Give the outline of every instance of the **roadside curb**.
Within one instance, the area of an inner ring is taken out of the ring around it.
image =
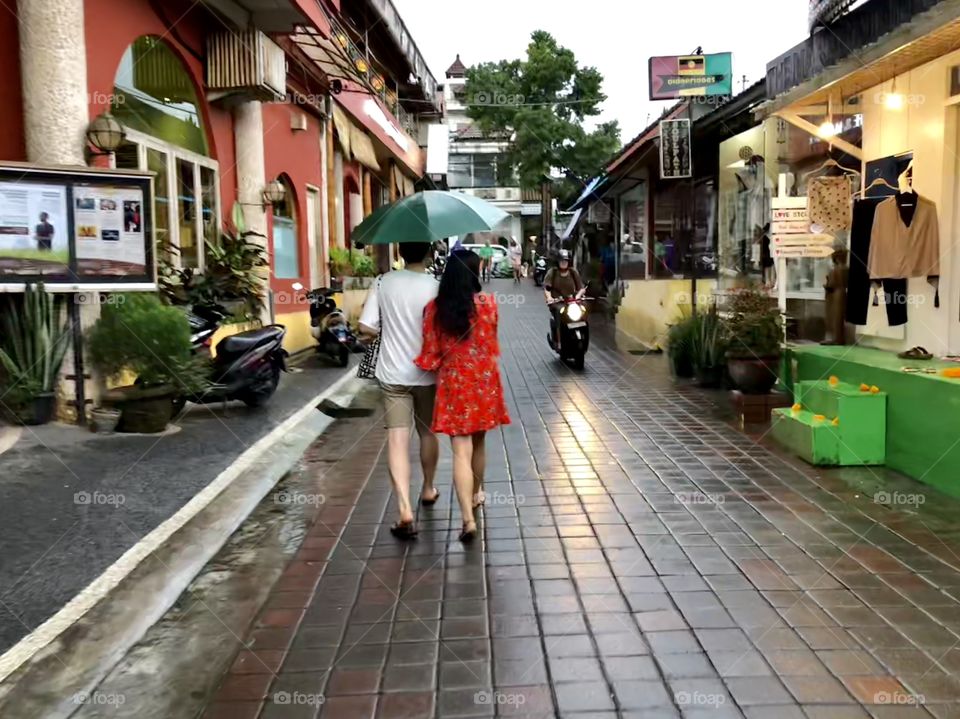
[[[97,685],[104,676],[169,608],[272,488],[297,462],[305,449],[335,421],[317,411],[318,405],[333,397],[336,405],[350,405],[349,387],[358,387],[353,371],[349,369],[341,379],[311,399],[278,426],[256,442],[183,507],[147,535],[48,620],[0,657],[0,716],[51,718],[69,716],[79,708],[72,697]]]

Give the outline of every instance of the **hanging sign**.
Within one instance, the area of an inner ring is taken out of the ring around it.
[[[152,221],[152,177],[148,174],[115,170],[43,168],[24,164],[0,165],[0,285],[43,281],[51,289],[77,290],[100,288],[121,289],[125,286],[147,289],[155,286]]]
[[[676,120],[663,120],[660,125],[661,179],[680,179],[692,177],[691,121],[687,119],[678,119]]]
[[[689,96],[731,96],[733,91],[732,53],[721,53],[709,55],[675,56],[652,57],[649,62],[650,92],[650,100],[672,100]]]

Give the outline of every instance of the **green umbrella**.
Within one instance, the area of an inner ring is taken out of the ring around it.
[[[384,244],[414,242],[429,242],[475,232],[491,230],[508,218],[508,214],[486,201],[461,192],[425,191],[400,199],[396,202],[378,209],[353,229],[351,233],[351,241],[363,244]]]

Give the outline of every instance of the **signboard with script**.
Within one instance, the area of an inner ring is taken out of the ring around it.
[[[679,179],[692,177],[691,121],[687,119],[661,121],[660,127],[661,179]]]
[[[654,57],[650,59],[650,100],[673,100],[687,96],[728,96],[733,94],[732,53],[727,53],[707,55],[677,56]]]

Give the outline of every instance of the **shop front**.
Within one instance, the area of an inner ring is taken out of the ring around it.
[[[960,10],[955,3],[930,3],[893,14],[883,3],[868,3],[839,20],[832,31],[847,44],[827,66],[808,76],[783,78],[790,53],[771,64],[768,80],[776,95],[763,110],[764,164],[771,187],[774,220],[788,221],[776,199],[783,188],[800,200],[794,210],[806,212],[807,237],[797,241],[786,224],[774,229],[774,244],[786,249],[777,262],[778,287],[785,287],[788,301],[797,292],[820,291],[823,284],[830,285],[823,302],[825,338],[840,345],[793,344],[790,382],[836,379],[852,386],[876,387],[886,394],[886,465],[955,495],[960,495],[956,474],[960,453],[952,428],[960,421],[960,380],[954,379],[960,350],[960,244],[956,240],[960,185]],[[740,247],[750,228],[726,240],[729,269],[744,269]],[[848,250],[850,267],[839,274],[831,271],[830,248]],[[744,147],[761,146],[758,133],[741,139]],[[736,174],[725,181],[728,193],[739,187]],[[809,321],[801,339],[818,339]],[[825,154],[837,163],[823,169]],[[731,144],[724,156],[731,160],[736,149]],[[790,52],[805,53],[808,43]]]

